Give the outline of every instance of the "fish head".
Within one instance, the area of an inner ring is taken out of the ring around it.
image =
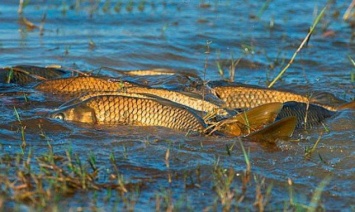
[[[220,131],[227,135],[232,136],[239,136],[243,135],[244,132],[243,131],[241,124],[237,122],[235,122],[227,124],[220,129]]]
[[[90,124],[94,124],[97,123],[96,115],[94,109],[84,104],[77,104],[75,105],[66,107],[53,112],[49,116],[52,118],[67,121],[78,122]]]

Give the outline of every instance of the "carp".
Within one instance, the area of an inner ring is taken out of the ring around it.
[[[213,81],[208,84],[211,88],[211,92],[223,101],[225,102],[225,107],[229,109],[243,109],[252,108],[260,105],[269,103],[278,102],[283,103],[292,101],[296,102],[305,103],[310,103],[318,105],[331,111],[336,111],[338,107],[334,106],[325,104],[323,102],[319,102],[317,97],[313,98],[310,95],[309,97],[287,91],[265,88],[254,86],[242,84],[234,83],[230,83],[222,81]]]
[[[138,126],[160,126],[183,131],[201,131],[205,128],[205,124],[201,118],[193,111],[183,106],[165,100],[147,97],[148,98],[143,98],[120,95],[97,95],[89,98],[83,101],[73,105],[67,106],[56,111],[50,115],[50,117],[70,121],[81,122],[91,124],[129,125]]]

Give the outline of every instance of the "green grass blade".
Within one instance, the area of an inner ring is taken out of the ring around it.
[[[331,179],[331,177],[329,176],[324,179],[323,179],[316,189],[313,195],[309,206],[307,211],[309,212],[313,212],[316,211],[321,197],[322,192],[323,192],[325,187],[330,183]]]
[[[327,7],[324,7],[320,13],[316,18],[311,27],[309,32],[304,39],[297,50],[295,52],[288,63],[280,72],[268,86],[268,88],[270,88],[280,79],[290,66],[293,62],[297,55],[301,50],[306,43],[307,43],[315,28],[323,16],[325,12]]]

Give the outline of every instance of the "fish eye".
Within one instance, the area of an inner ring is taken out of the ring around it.
[[[59,114],[55,114],[54,117],[56,119],[64,120],[64,116],[65,117],[63,113],[57,113]]]

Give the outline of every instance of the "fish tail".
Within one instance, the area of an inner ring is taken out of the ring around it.
[[[341,110],[350,109],[354,110],[355,108],[355,101],[354,101],[340,105],[337,109],[338,111]]]

